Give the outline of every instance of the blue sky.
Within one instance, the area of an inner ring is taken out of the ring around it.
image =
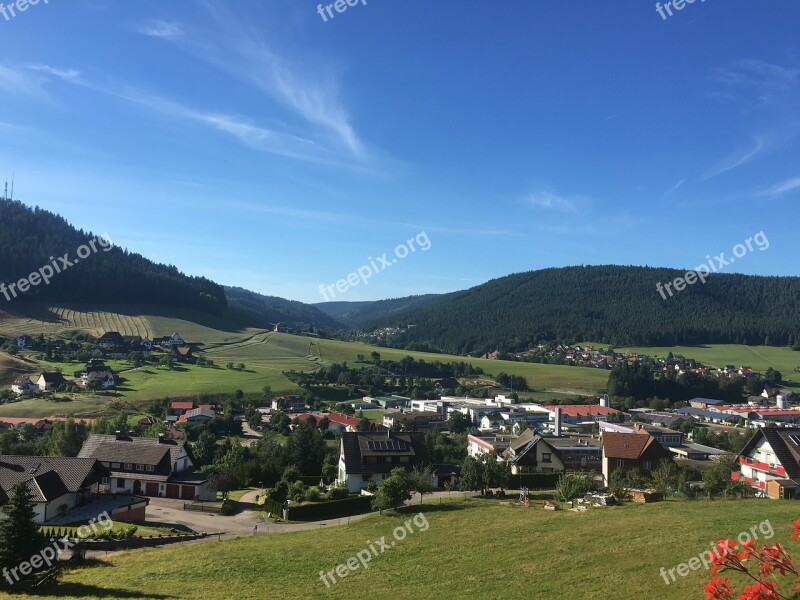
[[[770,248],[749,253],[725,270],[757,274],[800,275],[797,201],[800,196],[800,5],[794,2],[697,1],[663,20],[650,2],[391,0],[367,0],[324,22],[314,2],[304,0],[170,1],[43,0],[7,20],[0,15],[0,178],[15,176],[15,197],[61,214],[78,227],[108,234],[115,243],[185,271],[268,294],[310,302],[322,301],[319,284],[330,285],[424,230],[431,244],[335,299],[364,300],[463,289],[509,273],[555,266],[610,263],[692,268],[763,230]]]

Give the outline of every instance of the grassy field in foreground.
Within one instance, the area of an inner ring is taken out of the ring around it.
[[[392,541],[394,529],[412,516],[374,516],[347,526],[266,537],[249,538],[119,554],[103,559],[99,565],[72,571],[55,587],[32,595],[18,594],[14,598],[51,596],[65,599],[116,598],[200,598],[241,600],[267,598],[384,598],[401,599],[454,598],[606,600],[642,598],[686,600],[704,598],[703,586],[711,576],[705,571],[692,572],[667,586],[659,573],[661,568],[671,569],[708,549],[710,541],[743,532],[768,520],[775,533],[770,544],[779,541],[800,557],[800,545],[790,539],[791,523],[799,516],[800,504],[789,501],[719,501],[670,502],[643,506],[631,505],[593,510],[582,514],[505,506],[496,502],[460,501],[423,506],[429,529],[415,532],[373,560],[368,570],[358,569],[329,589],[322,583],[318,572],[331,570],[383,536]]]

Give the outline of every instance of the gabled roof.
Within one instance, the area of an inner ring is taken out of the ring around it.
[[[108,435],[92,434],[85,442],[78,456],[84,458],[93,458],[105,462],[113,462],[152,465],[157,466],[166,454],[168,457],[170,470],[174,469],[181,451],[186,443],[168,439],[160,441],[156,438],[124,437],[118,440],[115,435]]]
[[[194,402],[189,402],[175,401],[171,403],[171,408],[174,410],[190,410],[194,408]]]
[[[346,432],[342,435],[341,447],[344,455],[345,468],[348,474],[379,473],[389,473],[393,468],[402,467],[411,467],[429,462],[428,455],[425,443],[424,433],[418,432],[395,433],[391,432],[378,433]],[[394,462],[388,463],[367,463],[363,457],[379,457],[377,456],[389,457],[409,456],[409,462],[405,463]]]
[[[10,491],[17,483],[26,482],[35,502],[48,502],[69,493],[74,493],[96,482],[109,473],[97,460],[84,458],[39,457],[17,456],[0,456],[0,486],[7,496]]]
[[[780,464],[785,470],[788,476],[793,479],[800,477],[800,428],[760,428],[747,443],[739,456],[746,456],[763,437],[767,441],[775,453]]]
[[[357,418],[353,417],[339,413],[330,413],[324,416],[327,416],[330,422],[342,424],[342,425],[355,427],[361,421]]]
[[[634,460],[638,460],[650,449],[656,447],[666,454],[666,452],[653,436],[648,434],[605,432],[602,436],[602,448],[603,456],[609,458]]]
[[[46,384],[59,384],[64,382],[65,380],[62,374],[58,372],[50,372],[46,373],[42,373],[41,376],[44,380]]]

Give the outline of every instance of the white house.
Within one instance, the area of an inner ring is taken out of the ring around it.
[[[66,381],[62,374],[58,372],[54,372],[50,373],[42,373],[37,382],[40,391],[45,392],[49,392],[56,391],[62,384],[66,383]]]
[[[112,474],[101,483],[101,489],[114,493],[131,493],[145,496],[174,498],[188,500],[216,500],[216,490],[210,485],[206,474],[196,472],[192,461],[185,447],[185,442],[168,439],[162,435],[158,438],[135,438],[122,435],[106,435],[92,434],[85,442],[79,454],[80,458],[93,458],[100,461]]]
[[[414,467],[426,464],[428,460],[424,434],[420,432],[397,433],[389,431],[380,433],[347,432],[343,434],[340,444],[339,470],[337,484],[346,486],[350,492],[355,493],[367,488],[370,482],[379,484],[388,477],[393,469],[402,467],[410,472]],[[432,477],[432,484],[436,484]]]
[[[15,339],[18,349],[29,349],[33,348],[34,340],[29,336],[21,336]]]
[[[12,488],[20,483],[26,483],[31,493],[36,523],[45,523],[80,504],[90,501],[92,490],[109,472],[95,459],[47,457],[0,456],[0,492],[0,496],[10,497]]]
[[[786,499],[800,497],[800,428],[763,428],[758,430],[745,446],[738,458],[740,467],[730,475],[732,479],[738,481],[745,481],[752,487],[775,499]]]
[[[11,386],[11,391],[16,394],[20,395],[29,392],[34,391],[39,389],[37,385],[31,381],[29,377],[25,376],[20,376],[14,380]]]

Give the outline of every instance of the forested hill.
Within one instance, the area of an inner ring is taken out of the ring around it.
[[[777,345],[800,345],[800,277],[766,277],[731,274],[713,274],[703,284],[698,282],[663,300],[655,284],[671,282],[686,272],[671,269],[617,266],[587,266],[548,269],[506,276],[465,291],[453,293],[365,324],[365,330],[388,326],[415,325],[394,339],[395,345],[419,347],[423,344],[458,354],[499,350],[504,351],[525,350],[529,344],[544,340],[598,341],[620,346],[719,343],[739,343]]]
[[[16,303],[42,302],[57,303],[111,304],[142,304],[195,309],[220,316],[227,307],[225,292],[221,286],[205,278],[186,276],[175,267],[155,263],[141,256],[115,247],[108,251],[95,241],[96,252],[92,252],[72,266],[51,278],[49,285],[41,283],[7,302],[5,296],[0,296],[0,302],[11,307]],[[75,229],[62,217],[38,208],[30,208],[17,201],[0,200],[0,282],[13,283],[54,262],[62,269],[62,263],[57,259],[68,253],[68,260],[74,263],[79,247],[96,238],[94,234]],[[109,233],[113,242],[113,226],[109,225]]]
[[[280,323],[291,325],[304,324],[339,329],[344,327],[337,320],[319,310],[313,306],[296,301],[292,301],[277,297],[263,295],[237,287],[226,287],[225,289],[231,311],[245,317],[255,324],[265,326]]]
[[[351,302],[337,301],[319,303],[312,305],[346,326],[357,327],[366,322],[384,318],[401,310],[422,304],[438,297],[438,295],[432,294],[430,295],[412,296],[394,299],[389,299],[377,301],[355,301]]]

